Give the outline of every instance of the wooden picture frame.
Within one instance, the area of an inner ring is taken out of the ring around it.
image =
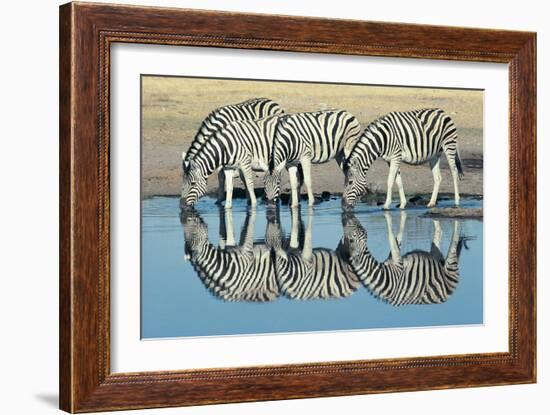
[[[98,4],[70,3],[60,7],[60,408],[69,412],[83,412],[329,396],[526,383],[536,381],[536,33],[357,21]],[[110,373],[110,287],[109,94],[110,46],[117,42],[128,43],[204,46],[340,54],[507,63],[509,67],[510,188],[509,291],[509,352],[413,358],[295,364],[276,366],[135,373]]]

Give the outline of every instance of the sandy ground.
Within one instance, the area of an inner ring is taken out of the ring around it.
[[[212,110],[223,105],[239,102],[252,97],[268,97],[277,101],[288,112],[296,112],[332,108],[346,109],[355,115],[363,126],[375,119],[391,111],[407,110],[428,107],[439,107],[451,114],[458,128],[459,147],[465,170],[465,178],[459,183],[462,194],[481,196],[483,192],[483,118],[483,91],[399,87],[391,87],[280,82],[246,81],[147,76],[142,79],[142,198],[158,195],[179,195],[181,184],[181,151],[187,149],[204,117]],[[428,165],[418,166],[402,165],[402,176],[407,197],[431,192],[433,185],[432,175]],[[341,193],[343,186],[343,174],[333,161],[313,168],[313,191],[318,194],[322,192]],[[385,193],[388,169],[385,162],[378,160],[371,169],[370,181],[372,190]],[[450,172],[445,161],[442,164],[442,182],[440,192],[444,194],[453,192]],[[209,187],[212,192],[217,188],[217,178],[214,174],[209,180]],[[257,174],[256,185],[260,189],[263,185],[263,174]],[[240,180],[236,179],[235,187],[242,187]]]

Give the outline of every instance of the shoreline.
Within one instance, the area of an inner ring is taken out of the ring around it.
[[[157,196],[180,196],[182,179],[181,172],[181,164],[177,163],[173,168],[161,164],[156,169],[146,167],[142,173],[141,199]],[[332,194],[342,194],[344,185],[344,175],[335,162],[331,162],[312,166],[313,190],[315,195],[320,196],[325,192]],[[402,165],[401,169],[405,192],[407,199],[419,195],[431,194],[433,187],[433,179],[430,167],[426,164],[421,166]],[[464,177],[459,183],[459,190],[462,195],[467,195],[483,196],[483,158],[475,153],[462,158],[464,169]],[[379,159],[373,164],[368,174],[369,188],[373,194],[385,194],[388,168],[385,162]],[[441,172],[442,180],[440,188],[440,195],[452,194],[453,190],[451,174],[446,161],[442,159],[441,164]],[[240,178],[235,178],[234,183],[234,198],[245,197],[246,193]],[[217,175],[213,174],[208,179],[208,190],[207,194],[216,196],[218,185]],[[263,195],[263,172],[255,173],[254,182],[257,196]],[[290,187],[287,174],[283,174],[283,179],[281,185],[283,193],[290,193]],[[397,194],[397,188],[394,184],[394,194]],[[301,194],[305,192],[304,187]],[[467,189],[467,193],[462,191]]]
[[[375,192],[363,195],[359,203],[365,203],[371,206],[381,206],[385,203],[386,193]],[[408,202],[407,207],[419,207],[426,206],[431,197],[431,193],[423,193],[419,194],[412,194],[407,197]],[[325,201],[341,198],[342,192],[337,192],[331,193],[326,191],[322,193],[314,193],[315,199],[315,204],[319,204]],[[154,194],[142,198],[142,201],[154,198],[179,198],[180,194]],[[483,201],[483,194],[461,193],[461,199],[471,199]],[[233,199],[246,199],[247,195],[244,189],[234,189]],[[442,192],[438,196],[438,201],[444,201],[453,200],[455,194]],[[281,196],[281,205],[288,205],[290,198],[290,193],[284,192]],[[263,203],[263,188],[255,188],[256,194],[259,203]],[[204,197],[217,198],[217,193],[210,190]],[[399,202],[398,194],[394,193],[393,203],[395,204]],[[300,200],[307,200],[307,196],[303,191],[300,195]]]

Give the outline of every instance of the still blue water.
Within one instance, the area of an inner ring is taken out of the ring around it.
[[[399,250],[401,257],[414,251],[422,251],[427,254],[444,260],[455,233],[455,246],[460,234],[459,281],[442,301],[423,304],[408,304],[400,305],[377,292],[363,280],[354,285],[353,291],[341,296],[330,294],[328,299],[316,298],[314,294],[305,299],[308,293],[286,292],[275,283],[270,295],[239,299],[238,293],[223,289],[223,281],[216,287],[216,281],[201,279],[193,267],[193,253],[186,253],[184,231],[177,198],[156,197],[142,201],[141,280],[141,338],[154,338],[322,331],[476,324],[483,324],[483,222],[476,220],[459,220],[443,219],[436,221],[421,216],[426,209],[406,209],[406,218],[398,209],[386,214],[378,208],[359,205],[353,215],[367,235],[366,244],[371,254],[381,263],[391,258],[389,241],[398,237],[402,225],[402,234]],[[333,199],[316,206],[311,212],[304,204],[294,218],[307,231],[308,220],[312,220],[310,230],[312,247],[335,250],[343,236],[342,212],[339,199]],[[238,246],[247,211],[246,200],[235,199],[231,215],[227,215],[215,205],[212,198],[204,198],[197,205],[195,218],[208,233],[208,242],[214,250],[232,242],[225,231],[220,231],[220,223],[224,221],[228,229],[233,221],[234,238]],[[253,233],[256,246],[265,246],[268,219],[265,206],[260,203],[255,212]],[[291,251],[287,244],[292,232],[292,210],[287,206],[280,206],[278,225],[286,239],[286,250]],[[432,242],[438,223],[440,231],[439,251],[432,250]],[[481,207],[480,200],[462,200],[463,207]],[[450,206],[450,202],[442,201],[439,206]],[[220,233],[224,235],[225,241],[220,239]],[[388,222],[392,230],[388,233]]]

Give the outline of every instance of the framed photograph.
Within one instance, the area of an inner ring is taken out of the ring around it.
[[[68,413],[527,383],[536,382],[536,33],[117,5],[70,3],[60,7],[60,407]]]

